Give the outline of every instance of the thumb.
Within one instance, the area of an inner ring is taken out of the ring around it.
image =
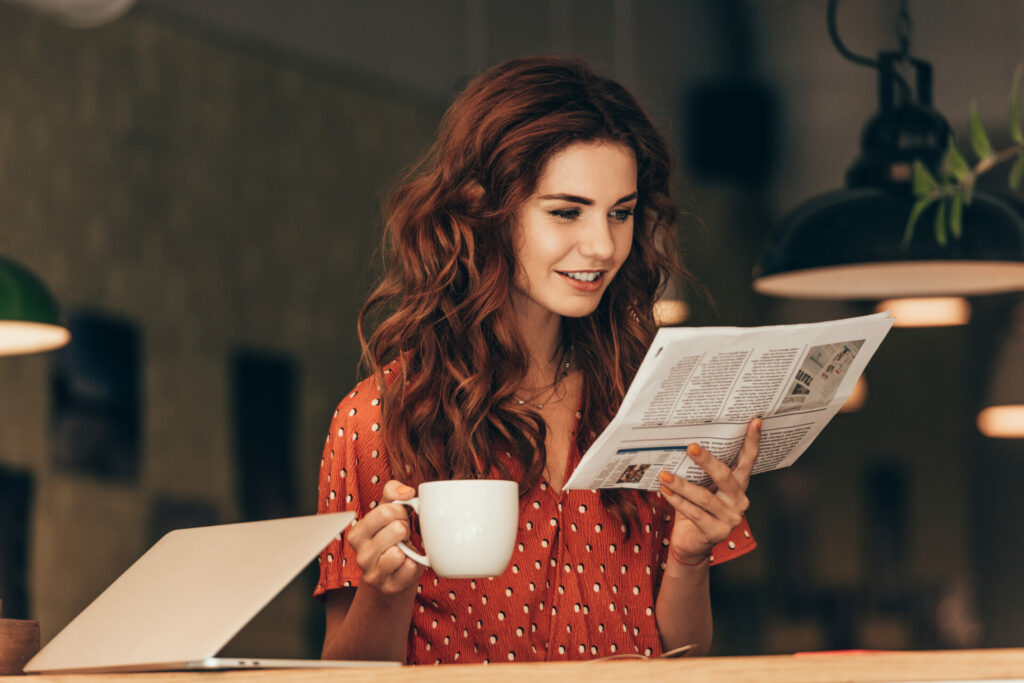
[[[382,502],[387,503],[395,501],[406,500],[412,498],[415,494],[415,489],[396,479],[389,481],[384,485],[382,495]]]

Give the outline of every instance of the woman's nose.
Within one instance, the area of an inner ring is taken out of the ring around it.
[[[602,217],[587,222],[580,236],[579,245],[579,250],[582,255],[597,260],[607,260],[614,254],[614,243],[612,239],[611,230],[606,219]]]

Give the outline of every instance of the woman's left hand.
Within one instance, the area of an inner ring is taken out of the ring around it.
[[[677,562],[691,566],[702,564],[716,544],[725,540],[740,523],[749,503],[746,492],[752,470],[758,454],[762,420],[755,418],[748,425],[743,445],[734,465],[730,467],[696,444],[690,444],[687,450],[688,456],[710,476],[713,483],[711,489],[691,483],[664,471],[660,474],[661,494],[675,508],[675,518],[670,538],[670,553]]]

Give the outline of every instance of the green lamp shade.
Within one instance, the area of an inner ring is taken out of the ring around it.
[[[57,303],[42,281],[29,271],[11,260],[0,258],[0,355],[11,355],[32,353],[50,350],[66,345],[70,339],[70,332],[59,323]]]

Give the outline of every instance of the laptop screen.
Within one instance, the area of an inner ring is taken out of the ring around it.
[[[119,669],[201,661],[213,656],[337,536],[341,534],[355,516],[347,512],[176,530],[165,535],[33,657],[23,669],[28,672]]]

